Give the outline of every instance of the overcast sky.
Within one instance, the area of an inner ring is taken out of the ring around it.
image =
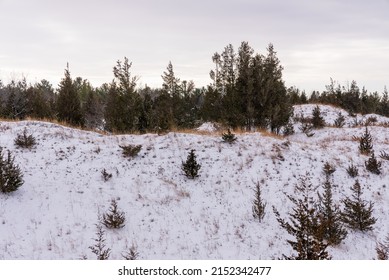
[[[370,91],[382,92],[385,85],[389,87],[389,0],[319,0],[315,1],[303,0],[198,0],[194,1],[176,0],[135,0],[69,0],[65,1],[47,0],[0,0],[0,78],[6,83],[23,75],[31,82],[47,79],[56,87],[68,62],[73,77],[80,76],[89,80],[96,86],[113,79],[112,68],[117,60],[126,57],[133,62],[132,73],[141,77],[139,83],[159,87],[162,83],[161,75],[171,60],[177,76],[182,79],[193,80],[197,86],[204,86],[210,83],[209,72],[213,67],[211,58],[214,52],[221,52],[229,42],[237,49],[242,41],[247,41],[259,53],[265,54],[267,45],[273,43],[284,68],[284,79],[287,86],[296,86],[309,92],[314,89],[322,91],[332,78],[344,85],[353,80],[357,81],[360,87],[365,86]]]

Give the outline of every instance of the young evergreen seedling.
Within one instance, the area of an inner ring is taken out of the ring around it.
[[[234,143],[237,139],[235,135],[235,134],[232,133],[230,129],[228,129],[227,133],[223,133],[222,136],[223,141],[228,143],[230,144]]]
[[[182,163],[182,169],[187,177],[191,179],[193,179],[199,176],[198,174],[199,170],[201,167],[201,165],[197,163],[196,158],[195,151],[196,150],[192,149],[189,154],[186,161]]]

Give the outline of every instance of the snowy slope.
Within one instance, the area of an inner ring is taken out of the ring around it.
[[[84,256],[91,259],[95,257],[88,247],[94,244],[98,215],[107,212],[112,198],[118,199],[118,207],[126,213],[126,226],[117,230],[106,229],[107,246],[112,249],[111,259],[122,259],[121,254],[134,243],[137,247],[141,259],[272,259],[293,253],[286,239],[291,237],[278,225],[272,210],[274,205],[285,219],[292,205],[285,195],[295,193],[294,186],[302,176],[307,176],[314,185],[320,185],[325,179],[321,169],[326,161],[336,165],[334,199],[338,201],[351,193],[349,189],[354,183],[345,170],[351,162],[359,167],[359,179],[364,191],[364,198],[375,202],[374,215],[378,219],[373,231],[366,233],[350,231],[348,236],[339,246],[328,249],[334,259],[375,259],[375,244],[389,234],[389,161],[382,161],[382,175],[375,175],[365,171],[364,162],[368,157],[359,155],[357,142],[353,140],[353,135],[360,136],[364,131],[364,127],[325,128],[316,132],[311,138],[300,132],[286,138],[269,137],[259,133],[239,134],[237,142],[231,145],[222,142],[220,136],[215,133],[205,135],[180,133],[108,136],[69,128],[45,122],[0,122],[0,145],[11,151],[24,173],[25,184],[12,194],[0,194],[0,259],[78,259]],[[252,218],[253,189],[257,181],[263,186],[263,198],[267,203],[266,214],[261,224]],[[190,150],[195,148],[198,161],[201,165],[200,176],[194,180],[187,179],[182,173],[181,164],[186,158]],[[371,131],[376,154],[383,150],[389,152],[389,129],[381,126],[371,126]],[[32,151],[16,148],[13,143],[14,138],[26,128],[36,137],[38,144]],[[140,144],[143,148],[137,157],[130,160],[123,158],[119,144]],[[337,117],[337,108],[321,106],[328,124]],[[295,110],[310,114],[314,105],[296,106]],[[102,179],[101,171],[104,167],[114,177],[106,182]]]

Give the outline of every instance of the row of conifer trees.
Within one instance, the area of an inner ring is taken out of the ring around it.
[[[309,99],[306,94],[293,87],[287,90],[282,75],[283,68],[272,43],[268,45],[266,54],[259,54],[246,42],[242,42],[237,52],[232,45],[227,45],[222,52],[213,54],[214,69],[210,71],[211,82],[207,87],[197,88],[192,81],[181,81],[175,74],[171,61],[162,75],[162,87],[153,89],[147,86],[141,88],[137,86],[138,77],[131,73],[132,63],[126,58],[122,61],[118,61],[113,68],[113,81],[94,88],[89,81],[79,77],[73,79],[68,66],[65,70],[64,75],[56,90],[46,79],[33,85],[27,83],[25,79],[11,82],[5,86],[0,80],[0,117],[12,119],[23,119],[30,117],[36,119],[50,119],[66,122],[72,125],[115,132],[138,132],[167,131],[174,128],[191,128],[205,121],[219,122],[233,128],[239,127],[247,130],[257,127],[269,129],[273,132],[280,133],[282,127],[286,125],[292,113],[292,104],[311,102],[322,102],[335,104],[345,108],[351,112],[378,113],[389,116],[389,102],[387,90],[381,96],[376,93],[368,94],[365,89],[361,91],[354,81],[348,89],[341,87],[331,80],[331,83],[323,93],[313,92]]]

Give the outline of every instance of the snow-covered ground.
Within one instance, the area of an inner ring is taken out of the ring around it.
[[[90,259],[96,258],[88,247],[95,244],[96,226],[99,214],[107,212],[111,199],[117,199],[119,209],[125,212],[126,218],[125,228],[115,230],[105,229],[106,245],[112,249],[111,259],[122,259],[122,253],[134,243],[137,247],[140,259],[274,259],[293,253],[286,240],[291,237],[280,227],[272,210],[274,205],[286,220],[292,206],[285,194],[295,194],[294,187],[301,177],[307,177],[313,185],[321,186],[324,180],[323,166],[326,161],[336,166],[333,178],[335,184],[334,197],[336,202],[351,194],[350,188],[356,181],[346,173],[346,168],[352,163],[360,169],[358,179],[363,187],[364,199],[374,201],[374,216],[378,219],[372,232],[362,233],[350,230],[346,239],[338,247],[328,247],[333,259],[372,259],[376,257],[375,249],[376,241],[382,241],[389,232],[389,161],[382,161],[382,175],[375,175],[365,170],[364,163],[368,157],[359,154],[358,143],[353,137],[363,135],[364,127],[325,128],[315,131],[315,136],[309,137],[297,130],[295,135],[283,138],[256,133],[239,134],[236,143],[231,145],[223,142],[217,132],[204,135],[180,133],[108,136],[69,128],[49,123],[33,121],[0,122],[0,146],[10,150],[24,173],[25,183],[16,192],[9,194],[0,194],[0,259],[79,259],[85,256]],[[382,151],[389,152],[389,129],[382,126],[370,126],[376,156]],[[260,223],[251,216],[255,182],[262,184],[262,195],[267,204],[264,220]],[[195,149],[198,161],[201,165],[200,176],[193,180],[187,179],[181,170],[181,165],[191,149]],[[31,151],[14,147],[14,138],[25,128],[37,138],[38,146]],[[130,160],[123,157],[119,145],[125,144],[143,145],[139,155]],[[327,106],[321,106],[325,121],[332,125],[340,109]],[[296,106],[295,111],[308,115],[313,111],[314,105]],[[106,183],[102,177],[101,172],[104,168],[114,176]],[[354,121],[343,112],[350,124]],[[378,116],[383,123],[388,120]],[[204,128],[210,130],[208,123]]]

